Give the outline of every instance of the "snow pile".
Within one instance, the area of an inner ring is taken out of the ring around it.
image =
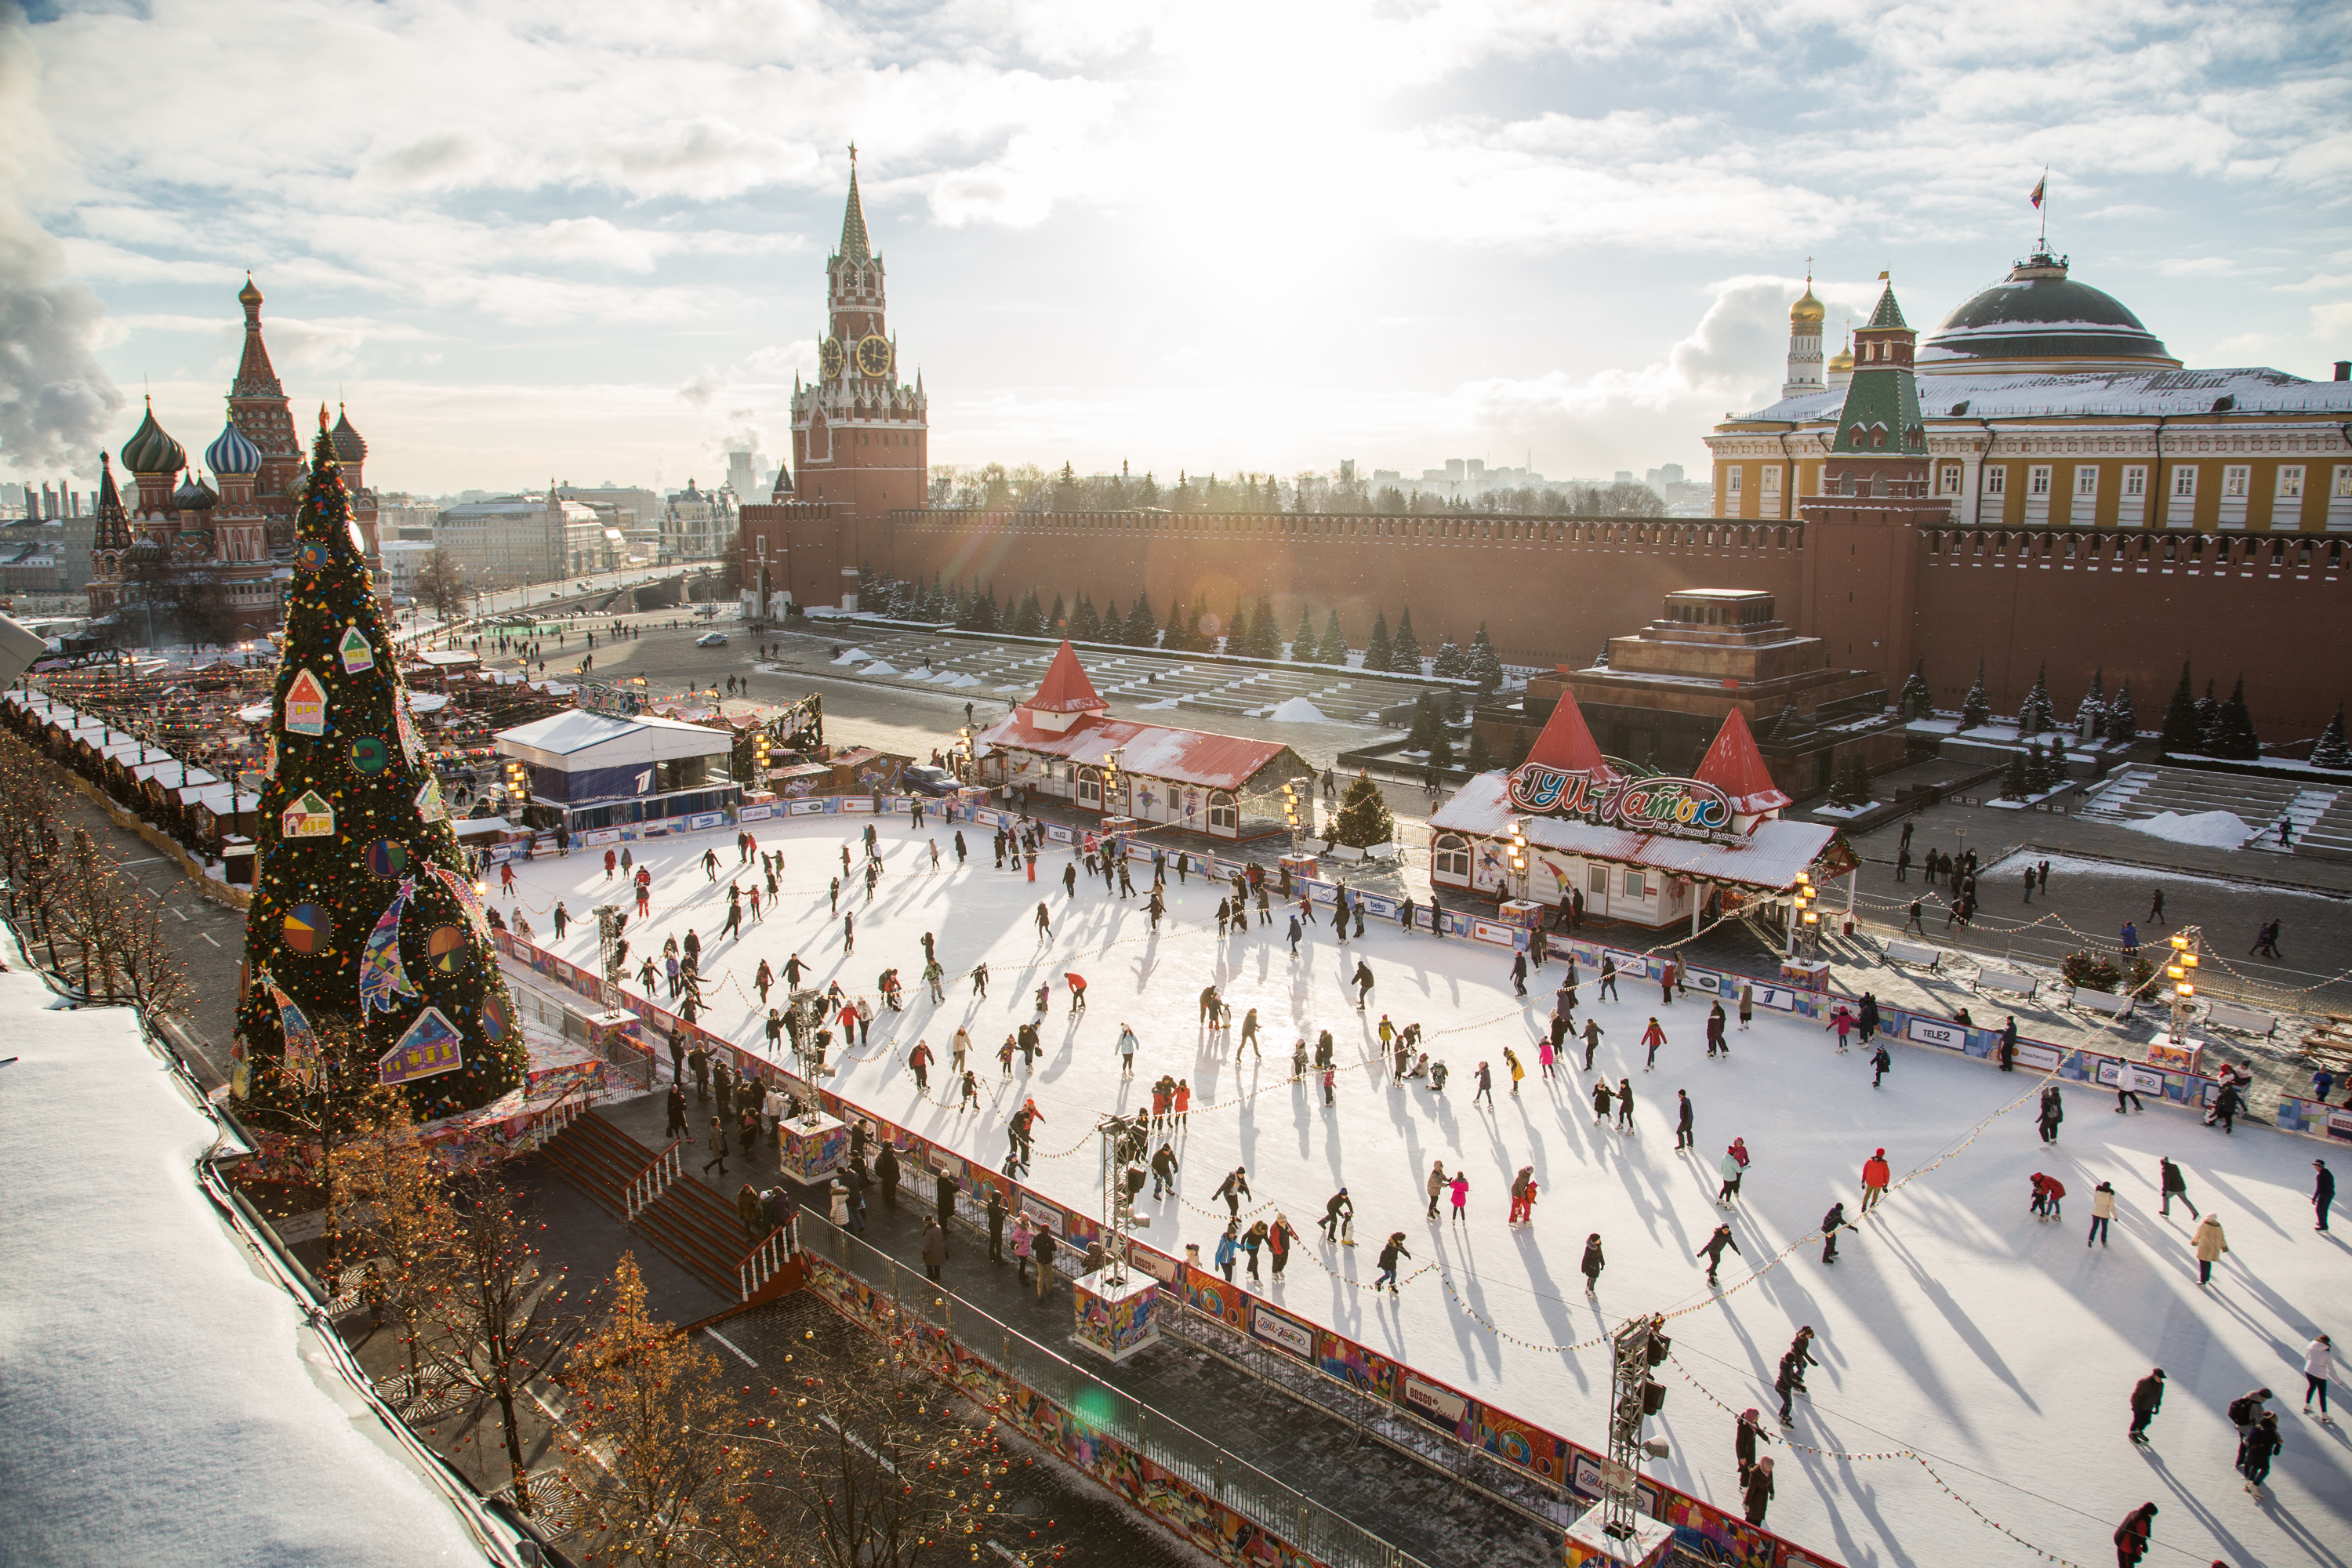
[[[2129,829],[2176,843],[2222,848],[2238,848],[2256,831],[2230,812],[2219,810],[2185,816],[2168,811],[2148,818],[2126,822],[2122,825]]]
[[[860,649],[853,647],[845,651],[838,658],[831,662],[836,667],[843,667],[866,661],[872,657]]]
[[[898,670],[885,661],[877,659],[866,667],[861,673],[869,676],[882,676],[898,674]]]
[[[1273,721],[1287,723],[1328,722],[1327,716],[1303,694],[1267,710],[1264,717]]]
[[[982,683],[977,678],[967,673],[958,673],[940,678],[939,685],[961,689],[976,687]]]

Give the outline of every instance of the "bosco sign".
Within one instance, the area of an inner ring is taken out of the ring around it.
[[[1513,805],[1530,814],[1581,816],[1599,825],[1622,826],[1635,831],[1722,831],[1731,827],[1733,813],[1729,798],[1718,789],[1697,779],[1668,776],[1625,778],[1610,772],[1570,771],[1529,763],[1508,775],[1508,794]]]

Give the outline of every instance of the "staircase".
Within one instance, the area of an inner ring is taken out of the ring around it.
[[[2149,818],[2168,811],[2185,816],[2218,811],[2229,812],[2246,824],[2252,835],[2246,848],[2276,848],[2276,824],[2285,816],[2296,839],[2327,815],[2338,793],[2334,788],[2308,786],[2289,779],[2170,767],[2136,765],[2125,771],[2090,799],[2081,813],[2085,819],[2124,823]]]
[[[784,1233],[773,1232],[755,1243],[747,1239],[734,1207],[699,1182],[684,1174],[681,1147],[675,1142],[660,1152],[649,1150],[593,1110],[578,1118],[544,1146],[541,1153],[551,1169],[604,1210],[727,1300],[749,1305],[772,1300],[799,1287],[803,1275]]]

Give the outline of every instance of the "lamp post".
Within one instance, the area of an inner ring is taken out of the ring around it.
[[[2197,991],[2197,974],[2201,949],[2201,927],[2193,926],[2181,929],[2168,938],[2170,952],[2164,972],[2169,985],[2169,1031],[2174,1047],[2184,1045],[2189,1016]]]
[[[1305,855],[1305,838],[1312,827],[1314,782],[1311,776],[1303,775],[1286,780],[1282,787],[1286,822],[1291,837],[1291,853],[1294,858]]]
[[[1529,875],[1525,818],[1514,817],[1510,820],[1507,860],[1514,898],[1522,902],[1527,901]]]

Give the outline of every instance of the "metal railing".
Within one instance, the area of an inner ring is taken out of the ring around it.
[[[670,1185],[682,1177],[682,1140],[674,1140],[656,1156],[653,1162],[627,1184],[624,1190],[625,1220],[632,1223]]]
[[[746,1302],[781,1271],[794,1249],[792,1226],[780,1226],[761,1239],[738,1266],[740,1300]]]
[[[584,1092],[567,1095],[547,1110],[520,1140],[515,1153],[526,1152],[539,1149],[562,1132],[588,1110],[588,1095]]]
[[[801,1238],[804,1249],[888,1297],[894,1312],[936,1326],[971,1355],[1041,1395],[1092,1430],[1147,1458],[1308,1557],[1335,1568],[1427,1568],[1423,1561],[1359,1526],[1164,1414],[1004,1324],[988,1313],[815,1215],[803,1210]]]

